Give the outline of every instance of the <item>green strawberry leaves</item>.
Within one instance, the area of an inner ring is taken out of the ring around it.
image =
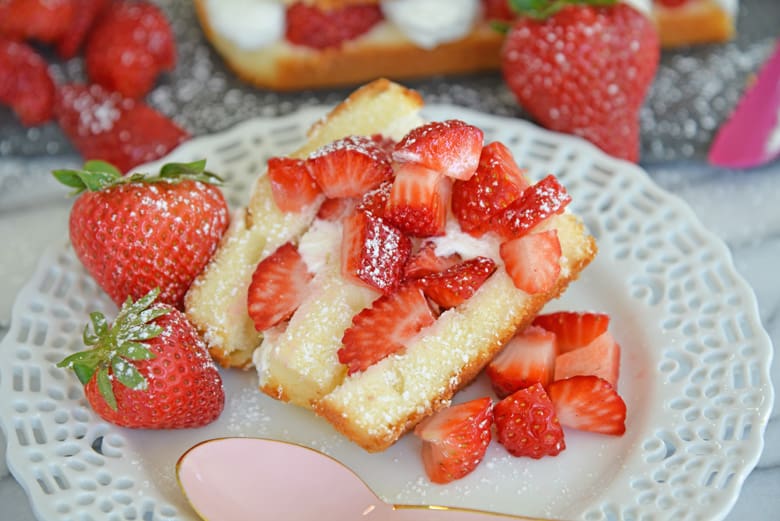
[[[77,195],[86,191],[98,191],[123,184],[140,183],[156,183],[163,182],[174,183],[189,180],[218,185],[224,182],[221,178],[205,169],[206,159],[186,163],[168,163],[162,166],[158,174],[154,175],[139,173],[135,173],[124,176],[116,167],[104,161],[94,160],[87,161],[82,170],[66,169],[53,170],[52,174],[59,182],[74,189],[71,195]]]
[[[507,0],[510,7],[513,11],[519,14],[528,16],[535,19],[542,20],[548,18],[567,6],[574,5],[607,6],[615,5],[618,0]]]
[[[156,288],[135,302],[129,297],[118,313],[113,324],[109,325],[104,315],[99,312],[90,313],[90,323],[85,328],[83,334],[84,344],[93,348],[85,351],[75,353],[60,361],[56,366],[73,369],[81,383],[85,385],[94,377],[101,395],[113,410],[117,410],[117,405],[112,386],[112,379],[133,390],[146,390],[148,383],[132,362],[151,359],[155,356],[144,342],[158,336],[163,332],[163,328],[153,322],[158,318],[170,312],[171,308],[163,306],[151,306],[161,291]]]

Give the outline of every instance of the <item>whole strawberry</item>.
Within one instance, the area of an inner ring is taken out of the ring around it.
[[[510,4],[521,15],[509,30],[502,51],[502,69],[504,78],[520,104],[541,124],[549,129],[578,135],[590,141],[611,155],[637,162],[639,155],[639,110],[657,68],[659,57],[659,40],[653,21],[627,4],[613,0],[510,0]]]
[[[124,427],[154,429],[190,428],[203,426],[215,420],[224,408],[224,393],[221,377],[208,353],[206,346],[184,314],[168,306],[153,303],[160,291],[153,290],[134,303],[129,297],[110,326],[102,313],[94,312],[90,315],[92,330],[87,326],[84,331],[84,342],[92,348],[69,356],[56,365],[73,369],[85,388],[85,394],[94,411],[107,421]]]
[[[87,162],[84,170],[58,170],[52,173],[62,183],[73,188],[79,196],[72,208],[69,221],[70,237],[75,253],[96,281],[119,306],[128,296],[136,300],[159,286],[161,302],[182,309],[184,294],[211,257],[228,225],[229,217],[227,205],[217,183],[219,178],[204,170],[206,160],[187,164],[171,163],[166,165],[154,176],[139,174],[123,176],[108,164],[98,161]]]
[[[88,74],[91,80],[111,90],[115,90],[130,98],[141,98],[150,91],[160,73],[174,69],[176,61],[175,39],[170,25],[164,13],[157,6],[141,1],[121,1],[112,3],[106,12],[96,23],[87,41],[85,52],[85,62]]]
[[[0,35],[0,105],[9,105],[24,126],[30,126],[40,125],[51,119],[55,102],[55,85],[49,72],[48,65],[40,55],[28,44],[11,40]]]

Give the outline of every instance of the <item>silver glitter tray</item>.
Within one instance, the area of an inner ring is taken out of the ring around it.
[[[655,81],[641,115],[642,135],[642,163],[646,165],[672,160],[703,159],[715,132],[734,107],[749,78],[769,55],[775,38],[780,35],[780,0],[741,0],[737,37],[733,42],[721,45],[710,45],[665,52]],[[284,94],[252,87],[243,83],[229,71],[205,39],[196,19],[192,3],[187,0],[157,0],[172,21],[178,42],[179,60],[176,70],[162,78],[147,100],[160,111],[172,117],[195,136],[209,134],[226,129],[239,122],[258,116],[265,117],[289,114],[302,107],[338,103],[351,89],[318,90]],[[436,77],[407,83],[421,92],[429,103],[442,103],[458,105],[495,115],[527,117],[518,107],[499,73],[472,76]],[[59,156],[76,154],[55,123],[30,129],[23,128],[8,109],[0,107],[0,157]],[[83,62],[80,57],[64,62],[53,61],[52,70],[57,82],[85,81]]]

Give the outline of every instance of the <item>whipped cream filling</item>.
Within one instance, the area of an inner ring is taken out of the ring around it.
[[[440,44],[461,39],[469,33],[481,14],[481,5],[479,0],[386,0],[380,3],[384,16],[393,23],[412,41],[422,48],[430,49]]]
[[[284,5],[276,0],[206,0],[205,6],[211,25],[215,31],[238,46],[245,49],[259,49],[270,45],[283,39],[286,26],[286,9]]]
[[[445,257],[454,254],[460,255],[462,259],[466,260],[480,256],[490,258],[499,265],[503,264],[500,254],[500,241],[498,237],[491,233],[486,234],[479,238],[476,238],[466,232],[462,231],[457,221],[454,217],[449,217],[445,226],[445,234],[442,236],[432,237],[426,240],[431,241],[435,246],[435,252],[438,256]]]
[[[328,264],[339,260],[340,254],[340,247],[342,236],[342,226],[340,222],[328,221],[320,219],[315,219],[309,230],[302,236],[298,245],[298,250],[306,265],[309,272],[315,274],[321,271]]]

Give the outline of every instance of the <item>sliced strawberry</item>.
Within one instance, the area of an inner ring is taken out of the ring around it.
[[[554,378],[558,380],[578,375],[594,375],[604,379],[616,388],[619,374],[620,358],[620,347],[610,332],[606,331],[584,347],[579,348],[560,355],[556,358]]]
[[[529,326],[512,338],[498,355],[490,362],[485,371],[491,382],[493,388],[499,398],[503,398],[519,390],[538,383],[546,388],[553,379],[555,366],[556,355],[555,334],[535,326]]]
[[[465,180],[470,178],[476,171],[482,149],[484,135],[481,129],[458,120],[449,120],[429,123],[416,128],[409,132],[396,146],[393,156],[394,161],[416,163],[451,178]]]
[[[443,308],[451,308],[459,305],[471,297],[493,273],[497,266],[492,259],[485,257],[476,257],[459,263],[439,272],[423,276],[417,279],[415,284],[422,288],[426,295]]]
[[[257,331],[263,331],[289,318],[299,306],[305,296],[308,283],[313,275],[308,272],[305,262],[295,246],[290,243],[286,243],[260,262],[255,269],[248,291],[248,310]]]
[[[60,57],[67,59],[74,57],[80,50],[89,32],[100,15],[110,4],[110,0],[72,0],[74,7],[74,14],[68,28],[62,36],[56,41],[56,50]]]
[[[502,243],[500,247],[500,254],[505,264],[505,268],[512,279],[516,287],[530,294],[543,293],[553,288],[560,274],[561,246],[555,229],[526,235]]]
[[[111,163],[125,173],[133,167],[162,157],[190,136],[172,121],[143,102],[124,97],[120,94],[108,91],[98,85],[87,86],[72,84],[60,87],[55,112],[57,120],[64,132],[85,159],[100,159]]]
[[[271,185],[272,196],[278,207],[285,212],[298,212],[315,201],[322,191],[312,177],[304,160],[285,157],[273,157],[268,160],[267,172]]]
[[[307,5],[302,2],[298,2],[288,7],[286,15],[286,39],[293,44],[320,49],[341,46],[344,42],[354,39],[367,32],[383,19],[382,13],[379,5],[349,5],[335,9],[321,9],[313,5]]]
[[[0,105],[9,105],[24,126],[33,126],[43,124],[52,118],[55,104],[56,89],[46,62],[34,49],[25,43],[13,41],[0,36]]]
[[[546,456],[555,456],[565,449],[564,433],[557,417],[553,404],[541,384],[536,384],[517,391],[497,403],[494,408],[494,419],[496,427],[498,441],[514,456],[525,456],[537,459]]]
[[[607,331],[610,319],[608,315],[600,313],[563,311],[540,315],[534,319],[533,324],[555,333],[558,352],[560,354],[585,346],[602,334]]]
[[[509,149],[500,142],[493,142],[483,147],[476,173],[467,181],[457,180],[453,183],[452,196],[452,211],[464,231],[476,235],[481,235],[490,230],[492,217],[503,210],[522,195],[529,184],[522,171],[515,162]]]
[[[521,197],[507,207],[504,211],[497,215],[494,226],[495,230],[506,239],[519,237],[527,233],[543,221],[553,215],[562,213],[571,200],[570,195],[554,176],[549,175],[537,183],[527,188]]]
[[[443,235],[446,222],[447,208],[451,190],[450,180],[435,171],[413,163],[405,163],[398,165],[387,205],[384,214],[386,219],[405,233],[417,237],[425,237]]]
[[[404,267],[412,248],[411,240],[396,228],[386,223],[380,218],[366,212],[359,211],[344,219],[341,252],[341,267],[343,276],[357,283],[366,285],[386,294],[395,290],[401,281]]]
[[[364,370],[388,356],[403,349],[407,341],[423,328],[435,322],[435,317],[422,291],[414,286],[402,286],[397,291],[380,297],[369,306],[353,317],[352,324],[345,332],[342,339],[343,347],[338,350],[338,357],[340,362],[347,365],[349,374]]]
[[[0,34],[9,38],[21,40],[30,39],[48,43],[53,42],[65,35],[69,28],[76,10],[73,0],[2,0],[0,4]]]
[[[422,458],[426,473],[432,482],[443,484],[462,478],[474,470],[483,459],[492,437],[491,428],[493,421],[491,412],[492,402],[489,397],[484,397],[440,410],[417,425],[414,430],[415,435],[422,439]]]
[[[604,379],[591,375],[582,375],[554,381],[549,387],[549,395],[555,406],[556,413],[562,425],[576,429],[599,433],[615,435],[622,435],[625,431],[626,405],[612,385]]]
[[[333,198],[331,199],[326,199],[320,206],[317,213],[317,218],[328,221],[339,221],[344,218],[353,213],[358,202],[355,198]]]
[[[314,152],[307,161],[310,172],[328,198],[345,197],[358,197],[378,186],[384,181],[392,178],[392,169],[389,157],[384,147],[374,138],[363,136],[348,136],[327,145]]]
[[[389,180],[382,182],[378,187],[365,193],[361,199],[356,210],[370,213],[375,216],[380,217],[384,217],[386,207],[391,193],[393,182]]]
[[[436,247],[434,243],[430,242],[426,242],[407,261],[404,271],[404,279],[407,280],[419,278],[423,276],[443,271],[461,261],[461,257],[457,253],[444,257],[438,256],[435,252]]]

